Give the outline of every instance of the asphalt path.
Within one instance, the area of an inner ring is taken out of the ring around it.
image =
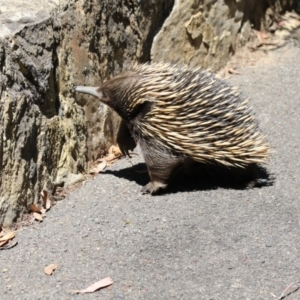
[[[147,184],[147,176],[141,155],[119,161],[72,193],[49,211],[43,223],[37,223],[17,233],[18,246],[0,252],[0,299],[216,299],[278,299],[288,286],[300,280],[300,202],[299,195],[300,173],[300,49],[290,45],[270,54],[254,67],[244,67],[240,69],[241,75],[233,75],[228,81],[240,87],[244,95],[248,97],[256,113],[263,131],[267,136],[273,150],[268,169],[276,178],[273,185],[250,190],[204,184],[193,178],[184,178],[177,180],[168,192],[159,196],[143,195],[139,192],[143,184]],[[77,295],[69,294],[68,290],[81,289],[105,277],[110,277],[114,282],[111,286],[91,294]],[[300,284],[294,284],[281,299],[300,299]],[[44,275],[44,267],[52,263],[60,265],[51,276]]]

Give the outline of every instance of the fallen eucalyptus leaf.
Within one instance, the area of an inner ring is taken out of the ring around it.
[[[43,216],[41,214],[34,212],[33,215],[35,219],[36,220],[42,222],[43,220]]]
[[[41,210],[34,204],[32,204],[29,206],[29,210],[30,212],[34,212],[40,214],[41,214]]]
[[[58,266],[57,264],[51,264],[49,265],[44,268],[44,270],[45,274],[49,275],[53,275],[52,274],[54,271]]]
[[[111,278],[109,277],[107,277],[99,281],[94,283],[85,289],[79,290],[73,290],[69,292],[71,293],[79,294],[86,293],[92,293],[102,288],[110,286],[113,282]]]
[[[15,237],[16,233],[15,231],[10,231],[8,232],[3,236],[0,238],[0,242],[7,241],[13,239]]]

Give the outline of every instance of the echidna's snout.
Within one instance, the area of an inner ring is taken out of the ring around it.
[[[76,93],[77,92],[88,94],[96,97],[101,98],[103,97],[103,95],[99,88],[99,87],[82,86],[77,86],[75,89]]]

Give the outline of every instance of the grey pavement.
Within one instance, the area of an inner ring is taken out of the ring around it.
[[[261,125],[274,151],[267,169],[277,177],[273,185],[249,190],[219,187],[214,188],[209,185],[195,184],[195,178],[186,178],[186,182],[176,181],[168,192],[158,196],[142,195],[138,192],[147,181],[147,175],[141,172],[145,167],[141,156],[121,160],[73,192],[65,199],[52,208],[44,222],[24,229],[17,234],[18,245],[11,249],[0,252],[0,299],[208,299],[278,299],[287,286],[300,280],[300,201],[299,197],[300,167],[300,49],[290,45],[269,55],[254,67],[245,67],[239,70],[243,74],[233,76],[229,80],[232,84],[240,86],[244,95],[250,98]],[[85,288],[92,283],[108,276],[114,280],[113,286],[91,294],[77,295],[68,294],[68,290]],[[295,284],[291,289],[292,293],[283,299],[300,299],[300,285]],[[51,277],[44,274],[44,267],[52,263],[60,264]]]

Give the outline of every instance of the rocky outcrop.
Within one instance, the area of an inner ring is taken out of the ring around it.
[[[50,181],[54,179],[60,158],[60,151],[65,142],[62,138],[65,134],[65,129],[58,115],[59,100],[57,91],[58,87],[56,79],[56,48],[52,23],[51,12],[56,7],[47,4],[43,1],[37,5],[37,3],[25,3],[21,1],[13,1],[6,5],[2,0],[0,19],[0,104],[0,188],[0,224],[8,225],[25,211],[28,205],[38,200],[39,191]],[[86,164],[83,159],[81,165]]]
[[[271,26],[273,21],[272,16],[276,14],[292,7],[293,1],[265,0],[261,1],[253,0],[248,1],[236,0],[205,0],[201,1],[187,0],[175,0],[173,10],[154,40],[151,51],[151,57],[153,61],[170,61],[188,64],[196,67],[209,68],[212,70],[217,70],[226,65],[229,59],[235,52],[239,48],[247,43],[254,35],[252,28],[259,30],[262,28],[267,29]],[[268,9],[272,10],[271,14],[268,14]]]
[[[115,114],[92,99],[81,96],[75,99],[74,84],[99,84],[102,80],[119,72],[128,64],[138,61],[143,62],[149,60],[151,41],[172,8],[173,0],[151,0],[142,3],[138,0],[128,1],[66,1],[59,3],[44,1],[32,1],[28,4],[18,0],[8,3],[1,0],[0,27],[0,126],[0,224],[9,225],[27,211],[28,206],[39,201],[40,190],[46,189],[51,192],[56,185],[69,184],[82,179],[87,166],[87,162],[104,154],[109,144],[114,143],[119,121]]]

